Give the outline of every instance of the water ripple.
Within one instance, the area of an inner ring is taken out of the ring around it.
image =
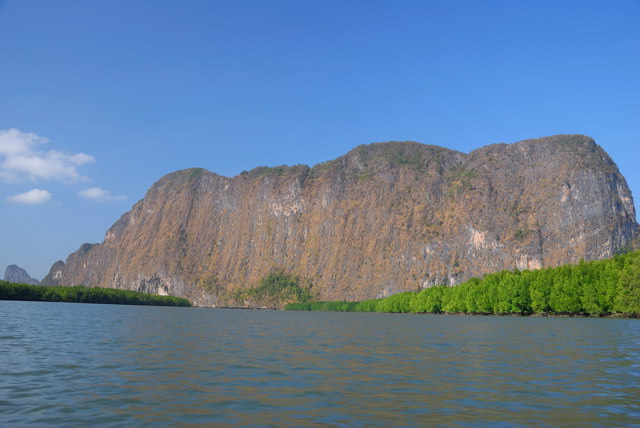
[[[560,426],[638,426],[640,411],[640,320],[471,317],[374,314],[307,313],[114,306],[51,303],[0,302],[0,359],[4,362],[0,376],[0,426],[137,426],[162,425],[271,426]]]

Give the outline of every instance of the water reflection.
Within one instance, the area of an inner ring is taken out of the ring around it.
[[[273,425],[278,426],[372,425],[389,426],[496,424],[509,425],[629,426],[640,418],[639,320],[482,317],[215,310],[14,302],[0,302],[0,358],[8,363],[0,375],[0,422],[4,425],[46,424],[127,426],[157,424]]]

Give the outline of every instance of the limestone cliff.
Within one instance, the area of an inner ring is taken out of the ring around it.
[[[41,282],[41,285],[46,286],[52,286],[61,285],[62,273],[66,266],[64,261],[60,260],[55,262],[50,269],[49,273],[45,276]]]
[[[4,277],[4,281],[15,283],[35,285],[39,284],[38,280],[30,277],[30,276],[25,270],[20,267],[16,265],[8,265],[5,271]]]
[[[161,178],[136,205],[109,229],[102,244],[86,244],[56,267],[57,283],[122,288],[183,296],[202,304],[217,304],[226,290],[252,286],[272,269],[282,269],[313,281],[315,291],[321,299],[365,299],[440,284],[454,284],[473,276],[505,269],[531,269],[606,257],[629,243],[636,234],[635,210],[628,186],[612,160],[591,138],[578,135],[562,135],[507,144],[488,145],[466,154],[444,148],[411,142],[379,143],[359,146],[340,158],[310,168],[303,165],[253,169],[230,179],[202,169],[181,170]]]

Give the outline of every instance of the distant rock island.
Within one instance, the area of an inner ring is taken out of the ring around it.
[[[230,179],[199,168],[178,171],[164,176],[149,189],[145,197],[110,228],[101,244],[84,244],[64,262],[57,262],[43,283],[111,287],[186,297],[197,304],[224,304],[229,291],[253,286],[268,273],[277,269],[309,280],[321,300],[361,300],[443,284],[453,285],[472,277],[502,270],[534,269],[609,257],[630,243],[638,231],[633,200],[625,179],[607,153],[590,138],[582,135],[560,135],[508,144],[492,144],[467,153],[414,142],[388,142],[359,146],[337,159],[310,167],[304,165],[256,168]]]
[[[31,278],[25,270],[18,266],[14,264],[7,266],[4,276],[4,281],[15,283],[38,285],[39,283],[38,279]]]

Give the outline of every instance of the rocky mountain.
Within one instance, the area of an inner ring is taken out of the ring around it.
[[[533,269],[611,256],[635,237],[638,228],[632,197],[625,180],[610,157],[590,138],[579,135],[561,135],[509,144],[492,144],[466,154],[440,147],[410,142],[375,143],[356,147],[344,156],[315,166],[260,167],[230,179],[199,168],[172,172],[155,183],[138,203],[109,229],[102,244],[84,244],[63,263],[58,262],[45,282],[121,288],[184,296],[200,304],[223,303],[229,291],[253,286],[274,268],[311,280],[320,299],[365,299],[441,284],[456,284],[470,277],[506,269]]]
[[[38,279],[31,278],[25,270],[16,265],[8,265],[5,271],[4,277],[4,281],[15,283],[24,284],[38,285],[39,283]]]
[[[66,265],[64,261],[58,260],[60,261],[55,262],[50,269],[49,273],[45,276],[41,282],[41,285],[46,286],[65,285],[61,281],[62,277],[62,273]]]

